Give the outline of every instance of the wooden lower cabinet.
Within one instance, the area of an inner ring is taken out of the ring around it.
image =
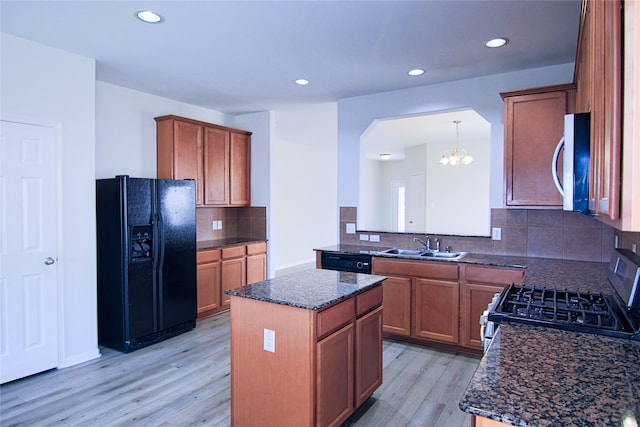
[[[383,330],[384,332],[407,336],[411,335],[411,278],[406,277],[388,276],[383,283],[383,298],[384,302],[383,321]]]
[[[266,242],[259,242],[257,243],[252,243],[247,245],[246,252],[247,253],[246,260],[246,283],[249,284],[265,280],[266,279],[267,261],[267,255]]]
[[[505,286],[512,283],[521,284],[524,277],[524,270],[512,268],[501,268],[466,265],[461,265],[460,270],[462,295],[461,308],[462,317],[461,322],[461,344],[469,348],[482,349],[479,320],[480,317],[496,293],[501,292]]]
[[[198,251],[196,255],[197,261],[197,311],[199,319],[203,317],[219,308],[221,304],[221,278],[220,274],[221,266],[220,258],[221,254],[220,248],[211,250]]]
[[[355,329],[356,333],[355,362],[355,407],[359,407],[382,383],[382,330],[383,308],[379,307],[371,312],[356,319]]]
[[[383,332],[399,339],[407,338],[413,340],[441,345],[451,349],[468,351],[478,355],[482,350],[479,320],[481,315],[495,294],[511,283],[523,283],[524,269],[491,267],[452,262],[423,261],[381,257],[373,257],[373,273],[388,277],[383,284],[384,295]]]
[[[317,363],[316,373],[317,383],[316,387],[317,393],[316,405],[317,425],[324,426],[330,426],[339,425],[348,418],[353,411],[354,405],[354,327],[352,322],[348,325],[318,342],[316,351]]]
[[[266,276],[267,255],[266,241],[228,247],[197,251],[197,266],[198,318],[201,319],[229,309],[230,297],[223,292],[247,284],[265,280]]]
[[[456,277],[456,281],[450,281],[415,278],[413,293],[413,309],[414,321],[413,336],[450,343],[458,343],[459,285]]]
[[[260,426],[268,424],[283,426],[339,426],[365,401],[382,382],[382,289],[379,285],[320,311],[316,311],[233,296],[231,300],[231,369],[232,425],[243,426]],[[263,349],[263,335],[266,328],[275,332],[275,353]]]

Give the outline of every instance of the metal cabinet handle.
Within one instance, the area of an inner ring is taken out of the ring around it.
[[[55,260],[51,257],[47,257],[46,259],[45,257],[44,264],[47,265],[51,265],[55,263]]]

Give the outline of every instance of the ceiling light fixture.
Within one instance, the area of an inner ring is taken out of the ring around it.
[[[425,71],[424,69],[416,68],[417,69],[413,69],[407,72],[408,75],[413,76],[419,76],[425,73]]]
[[[137,18],[146,23],[159,23],[163,21],[163,18],[158,14],[152,11],[148,10],[141,10],[136,13]]]
[[[296,81],[295,79],[295,84],[302,86],[307,85],[311,82],[310,81],[306,79],[297,79]]]
[[[383,160],[389,160],[391,156],[391,154],[387,153],[383,153],[379,154],[380,159]]]
[[[445,151],[439,162],[444,165],[449,165],[456,166],[460,164],[465,165],[470,164],[474,160],[467,150],[459,148],[459,126],[462,121],[456,120],[453,122],[456,126],[456,144],[455,148],[453,152]]]
[[[502,47],[509,43],[509,39],[504,37],[498,37],[500,38],[495,38],[490,40],[485,43],[486,48],[497,48]]]

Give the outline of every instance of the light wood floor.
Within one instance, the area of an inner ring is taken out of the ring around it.
[[[182,426],[187,425],[230,426],[229,313],[200,321],[195,330],[155,345],[127,354],[103,348],[101,358],[73,367],[46,372],[0,386],[0,422],[1,426],[118,426],[129,425],[152,426]],[[458,409],[458,402],[479,362],[477,358],[441,352],[414,345],[391,341],[384,341],[384,384],[343,426],[440,426],[447,427],[470,426],[470,416]]]

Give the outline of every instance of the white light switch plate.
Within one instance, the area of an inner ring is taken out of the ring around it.
[[[275,353],[275,331],[268,329],[264,328],[264,350],[270,352]]]
[[[493,227],[492,230],[492,240],[495,240],[500,241],[501,239],[501,228],[497,227]]]

